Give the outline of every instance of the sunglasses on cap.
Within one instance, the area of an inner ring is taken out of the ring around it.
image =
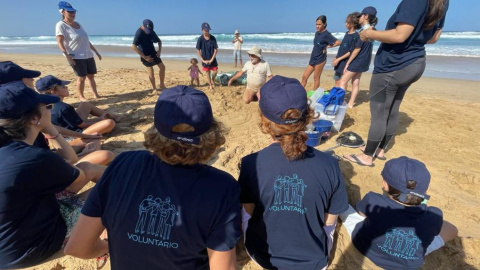
[[[52,103],[50,104],[45,105],[42,107],[44,107],[48,110],[52,110],[54,108],[54,104]]]

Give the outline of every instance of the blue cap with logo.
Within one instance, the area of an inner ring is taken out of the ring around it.
[[[416,196],[427,200],[431,197],[426,194],[429,186],[431,177],[429,172],[424,163],[417,160],[403,156],[398,158],[389,160],[386,164],[381,174],[386,182],[392,187],[400,191],[401,193],[399,200],[403,202],[408,194]],[[414,189],[408,189],[407,186],[409,180],[415,181],[416,185]]]
[[[372,6],[367,6],[369,7],[365,7],[359,15],[356,16],[359,17],[363,15],[364,14],[373,15],[371,16],[376,16],[377,12],[376,8]]]
[[[201,29],[204,30],[211,30],[211,29],[210,25],[206,22],[204,22],[203,24],[202,22]]]
[[[36,107],[41,103],[48,104],[55,103],[60,101],[59,97],[51,95],[46,95],[40,94],[28,87],[21,81],[17,81],[4,84],[0,85],[0,119],[17,119],[28,113]]]
[[[68,11],[74,11],[76,12],[77,10],[73,8],[73,6],[69,3],[65,1],[60,1],[58,4],[59,9],[62,9]]]
[[[39,71],[25,69],[23,68],[11,61],[2,61],[4,62],[0,62],[0,84],[3,84],[15,81],[19,81],[23,79],[24,78],[33,78],[37,77],[41,75],[41,72]]]
[[[41,92],[47,91],[55,85],[59,85],[64,86],[70,84],[70,81],[64,81],[57,78],[52,75],[48,75],[36,81],[35,86],[38,91]]]
[[[307,108],[307,95],[304,88],[297,79],[284,77],[282,76],[276,75],[260,88],[260,97],[259,106],[262,113],[266,118],[275,123],[280,124],[291,124],[299,122],[305,115]],[[302,118],[296,119],[283,119],[282,116],[288,109],[296,109],[302,112]]]
[[[143,24],[144,30],[146,34],[149,34],[153,31],[154,27],[154,26],[153,22],[149,19],[145,19],[143,22]]]
[[[160,95],[157,101],[154,111],[154,125],[158,132],[167,138],[190,144],[200,144],[200,136],[209,130],[213,122],[213,114],[210,102],[204,92],[198,90],[184,85],[180,85],[175,87],[164,90]],[[171,129],[180,124],[186,124],[191,126],[194,130],[190,132],[175,132]]]

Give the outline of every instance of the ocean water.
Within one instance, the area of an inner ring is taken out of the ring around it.
[[[430,76],[441,77],[480,80],[480,32],[444,32],[438,42],[433,45],[426,45],[427,56],[436,56],[435,66],[427,67],[426,73]],[[314,33],[273,33],[269,34],[251,33],[242,34],[244,41],[243,50],[247,50],[255,45],[261,47],[263,51],[269,55],[268,61],[272,64],[291,66],[305,66],[312,49]],[[58,49],[52,49],[56,44],[56,36],[0,36],[0,52],[9,53],[28,53],[32,47],[35,53],[58,53]],[[91,44],[109,47],[113,50],[102,51],[102,55],[125,57],[138,57],[134,51],[121,49],[130,47],[133,40],[133,35],[98,36],[90,35]],[[162,57],[183,60],[195,56],[195,46],[199,33],[189,35],[160,35],[164,48],[192,49],[192,53],[178,53],[179,51],[169,54],[162,53]],[[233,34],[226,34],[212,33],[217,39],[219,49],[231,50]],[[232,58],[228,53],[219,54],[219,61],[230,62]],[[331,60],[337,52],[337,48],[332,48],[327,51]],[[343,38],[345,32],[334,32],[334,36],[339,39]],[[374,52],[376,52],[380,42],[374,42]],[[332,67],[327,63],[326,69]],[[38,48],[51,48],[42,50]]]

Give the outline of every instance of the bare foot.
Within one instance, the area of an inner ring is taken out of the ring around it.
[[[163,89],[167,89],[168,88],[164,85],[160,85],[160,89],[163,90]]]
[[[376,154],[375,153],[374,157],[380,160],[386,160],[385,153],[384,149],[378,148]],[[366,145],[365,147],[365,145],[358,148],[362,151],[362,154],[365,150]]]
[[[84,97],[81,97],[79,98],[81,102],[86,102],[89,100]]]
[[[97,94],[93,96],[96,97],[94,98],[99,99],[101,96]]]
[[[351,162],[356,163],[362,166],[370,167],[374,167],[375,166],[373,162],[373,157],[368,156],[364,154],[359,155],[355,155],[351,154],[352,155],[344,155],[343,157],[347,160]]]
[[[83,150],[79,153],[78,152],[78,156],[83,156],[93,152],[100,149],[100,141],[98,140],[94,141],[93,141],[86,144]]]

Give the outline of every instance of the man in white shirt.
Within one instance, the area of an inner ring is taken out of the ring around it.
[[[260,100],[260,88],[266,83],[267,79],[269,79],[273,76],[270,67],[268,63],[262,59],[262,50],[255,45],[252,49],[247,52],[249,56],[250,60],[245,65],[242,70],[238,72],[229,80],[228,85],[230,86],[236,79],[240,77],[246,72],[247,74],[247,86],[245,90],[243,98],[244,102],[248,104],[252,101]]]

